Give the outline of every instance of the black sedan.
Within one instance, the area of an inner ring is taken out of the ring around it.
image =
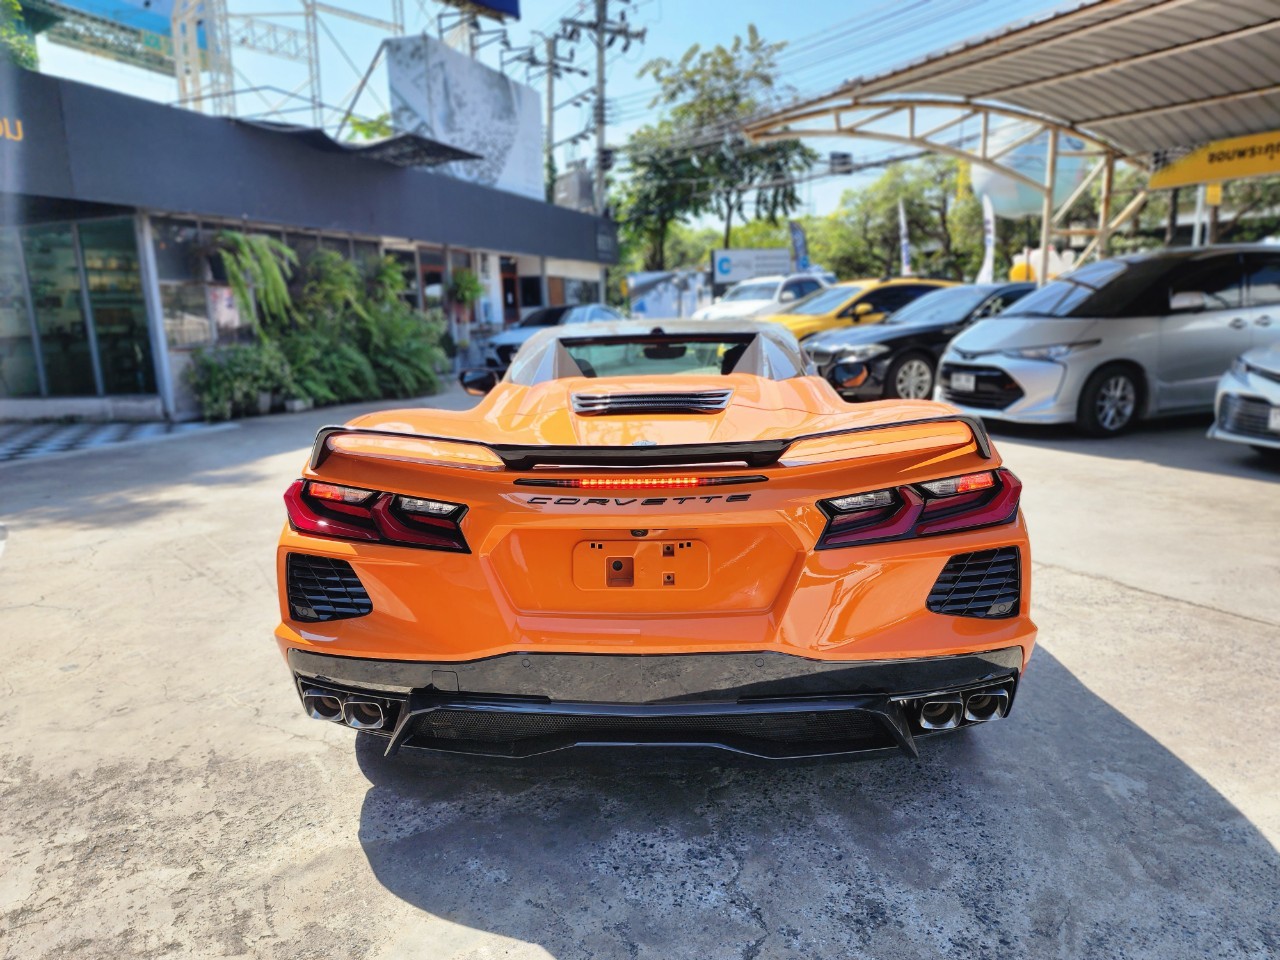
[[[892,398],[925,399],[932,397],[938,360],[949,340],[973,321],[996,315],[1036,287],[1031,282],[947,287],[918,298],[878,324],[824,331],[805,339],[802,344],[820,372],[847,399],[873,399]]]

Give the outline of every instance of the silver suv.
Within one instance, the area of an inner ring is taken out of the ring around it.
[[[1037,424],[1075,423],[1086,433],[1099,436],[1120,434],[1142,417],[1212,410],[1216,381],[1241,352],[1280,340],[1280,246],[1252,245],[1163,251],[1127,256],[1089,264],[1028,295],[999,316],[979,321],[952,340],[941,360],[936,397],[985,418]]]

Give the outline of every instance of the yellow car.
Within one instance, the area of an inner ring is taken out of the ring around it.
[[[778,323],[790,330],[798,340],[819,332],[848,326],[877,323],[917,298],[942,287],[956,285],[951,281],[908,277],[910,278],[862,279],[843,282],[822,289],[797,302],[786,312],[756,318]]]

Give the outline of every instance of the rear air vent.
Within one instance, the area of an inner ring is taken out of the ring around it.
[[[993,619],[1015,616],[1019,611],[1020,589],[1020,553],[1015,546],[951,556],[927,598],[927,607],[931,612],[948,615]]]
[[[290,553],[287,557],[287,593],[291,616],[297,621],[314,622],[352,618],[369,614],[372,610],[371,600],[349,563],[338,559]]]
[[[581,415],[641,414],[687,413],[716,413],[725,408],[732,393],[732,389],[669,393],[622,393],[598,394],[576,393],[571,396],[574,413]]]

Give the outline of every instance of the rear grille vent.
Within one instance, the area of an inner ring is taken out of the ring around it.
[[[662,393],[626,393],[598,394],[576,393],[571,396],[574,413],[581,415],[691,413],[714,413],[724,410],[732,393],[731,389],[720,390]]]
[[[444,708],[419,716],[411,738],[423,746],[438,740],[468,741],[474,743],[508,743],[546,738],[596,742],[640,742],[646,739],[690,743],[721,743],[738,738],[779,743],[824,743],[856,741],[869,748],[893,745],[883,725],[875,714],[858,710],[768,713],[738,715],[625,717],[581,716],[547,713],[495,712]]]
[[[1020,590],[1020,554],[1017,547],[1006,547],[952,556],[937,579],[927,599],[927,607],[931,612],[948,615],[993,619],[1015,616],[1019,612]]]
[[[349,563],[338,559],[290,553],[287,557],[287,596],[292,617],[296,620],[307,622],[327,621],[357,617],[369,614],[372,610],[371,600]]]

